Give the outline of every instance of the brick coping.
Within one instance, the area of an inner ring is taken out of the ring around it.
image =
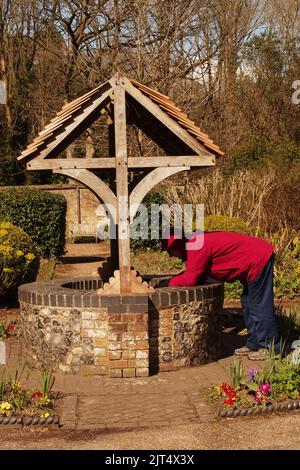
[[[132,312],[132,306],[136,304],[137,312],[141,305],[145,305],[150,301],[157,307],[167,307],[205,300],[214,298],[219,290],[223,290],[223,283],[211,282],[192,287],[166,287],[156,288],[154,292],[149,294],[134,294],[108,295],[98,296],[97,291],[102,285],[102,280],[95,277],[87,277],[83,278],[70,278],[40,282],[35,282],[21,285],[18,290],[19,301],[23,301],[32,305],[39,305],[53,307],[76,307],[99,308],[117,306],[123,306],[124,314],[128,309],[129,304]],[[148,281],[154,288],[160,279],[167,279],[173,276],[145,276],[144,279]]]

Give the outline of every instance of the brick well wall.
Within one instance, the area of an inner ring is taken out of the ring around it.
[[[192,288],[171,288],[157,289],[149,295],[142,294],[99,296],[97,292],[102,280],[92,279],[40,282],[24,285],[19,288],[19,297],[21,308],[21,329],[24,355],[34,366],[51,368],[66,373],[75,373],[104,374],[113,377],[143,377],[153,373],[172,370],[186,366],[194,366],[220,357],[221,339],[221,314],[223,302],[223,285],[219,284],[199,286]]]

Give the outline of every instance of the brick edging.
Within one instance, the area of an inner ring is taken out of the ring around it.
[[[25,426],[34,425],[60,425],[60,421],[58,416],[52,416],[45,418],[46,417],[26,416],[0,416],[0,425],[19,425],[23,427]]]
[[[113,312],[121,313],[134,312],[146,312],[146,306],[149,300],[157,307],[165,307],[212,299],[223,290],[223,283],[210,283],[193,287],[172,287],[156,288],[154,292],[149,294],[142,294],[106,295],[98,296],[97,291],[101,283],[100,278],[81,278],[83,279],[74,278],[30,283],[21,285],[18,290],[19,300],[34,305],[39,305],[55,307],[68,307],[107,308]],[[67,287],[75,284],[76,288]]]

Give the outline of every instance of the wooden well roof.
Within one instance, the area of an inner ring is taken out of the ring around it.
[[[126,101],[128,106],[133,112],[133,121],[143,130],[170,155],[198,154],[199,145],[202,149],[216,156],[223,156],[224,152],[210,139],[208,135],[200,130],[195,124],[169,97],[134,80],[129,79],[122,75],[124,87],[126,92]],[[92,90],[64,106],[49,123],[25,149],[17,159],[22,160],[30,160],[36,157],[49,158],[56,156],[62,151],[97,119],[101,110],[113,99],[114,77],[109,81],[105,82]],[[170,119],[185,132],[187,138],[182,134],[175,136],[175,142],[171,135],[172,129],[167,123],[161,122],[161,116],[157,115],[158,108],[170,121]],[[193,152],[187,150],[186,146],[193,149]],[[181,144],[176,138],[182,139]],[[178,147],[177,153],[173,150]]]

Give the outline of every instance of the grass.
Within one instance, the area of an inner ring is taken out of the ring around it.
[[[170,257],[167,252],[160,252],[149,250],[149,251],[137,253],[132,256],[132,265],[141,275],[146,274],[176,274],[184,270],[184,266],[183,262],[179,259],[174,257]]]

